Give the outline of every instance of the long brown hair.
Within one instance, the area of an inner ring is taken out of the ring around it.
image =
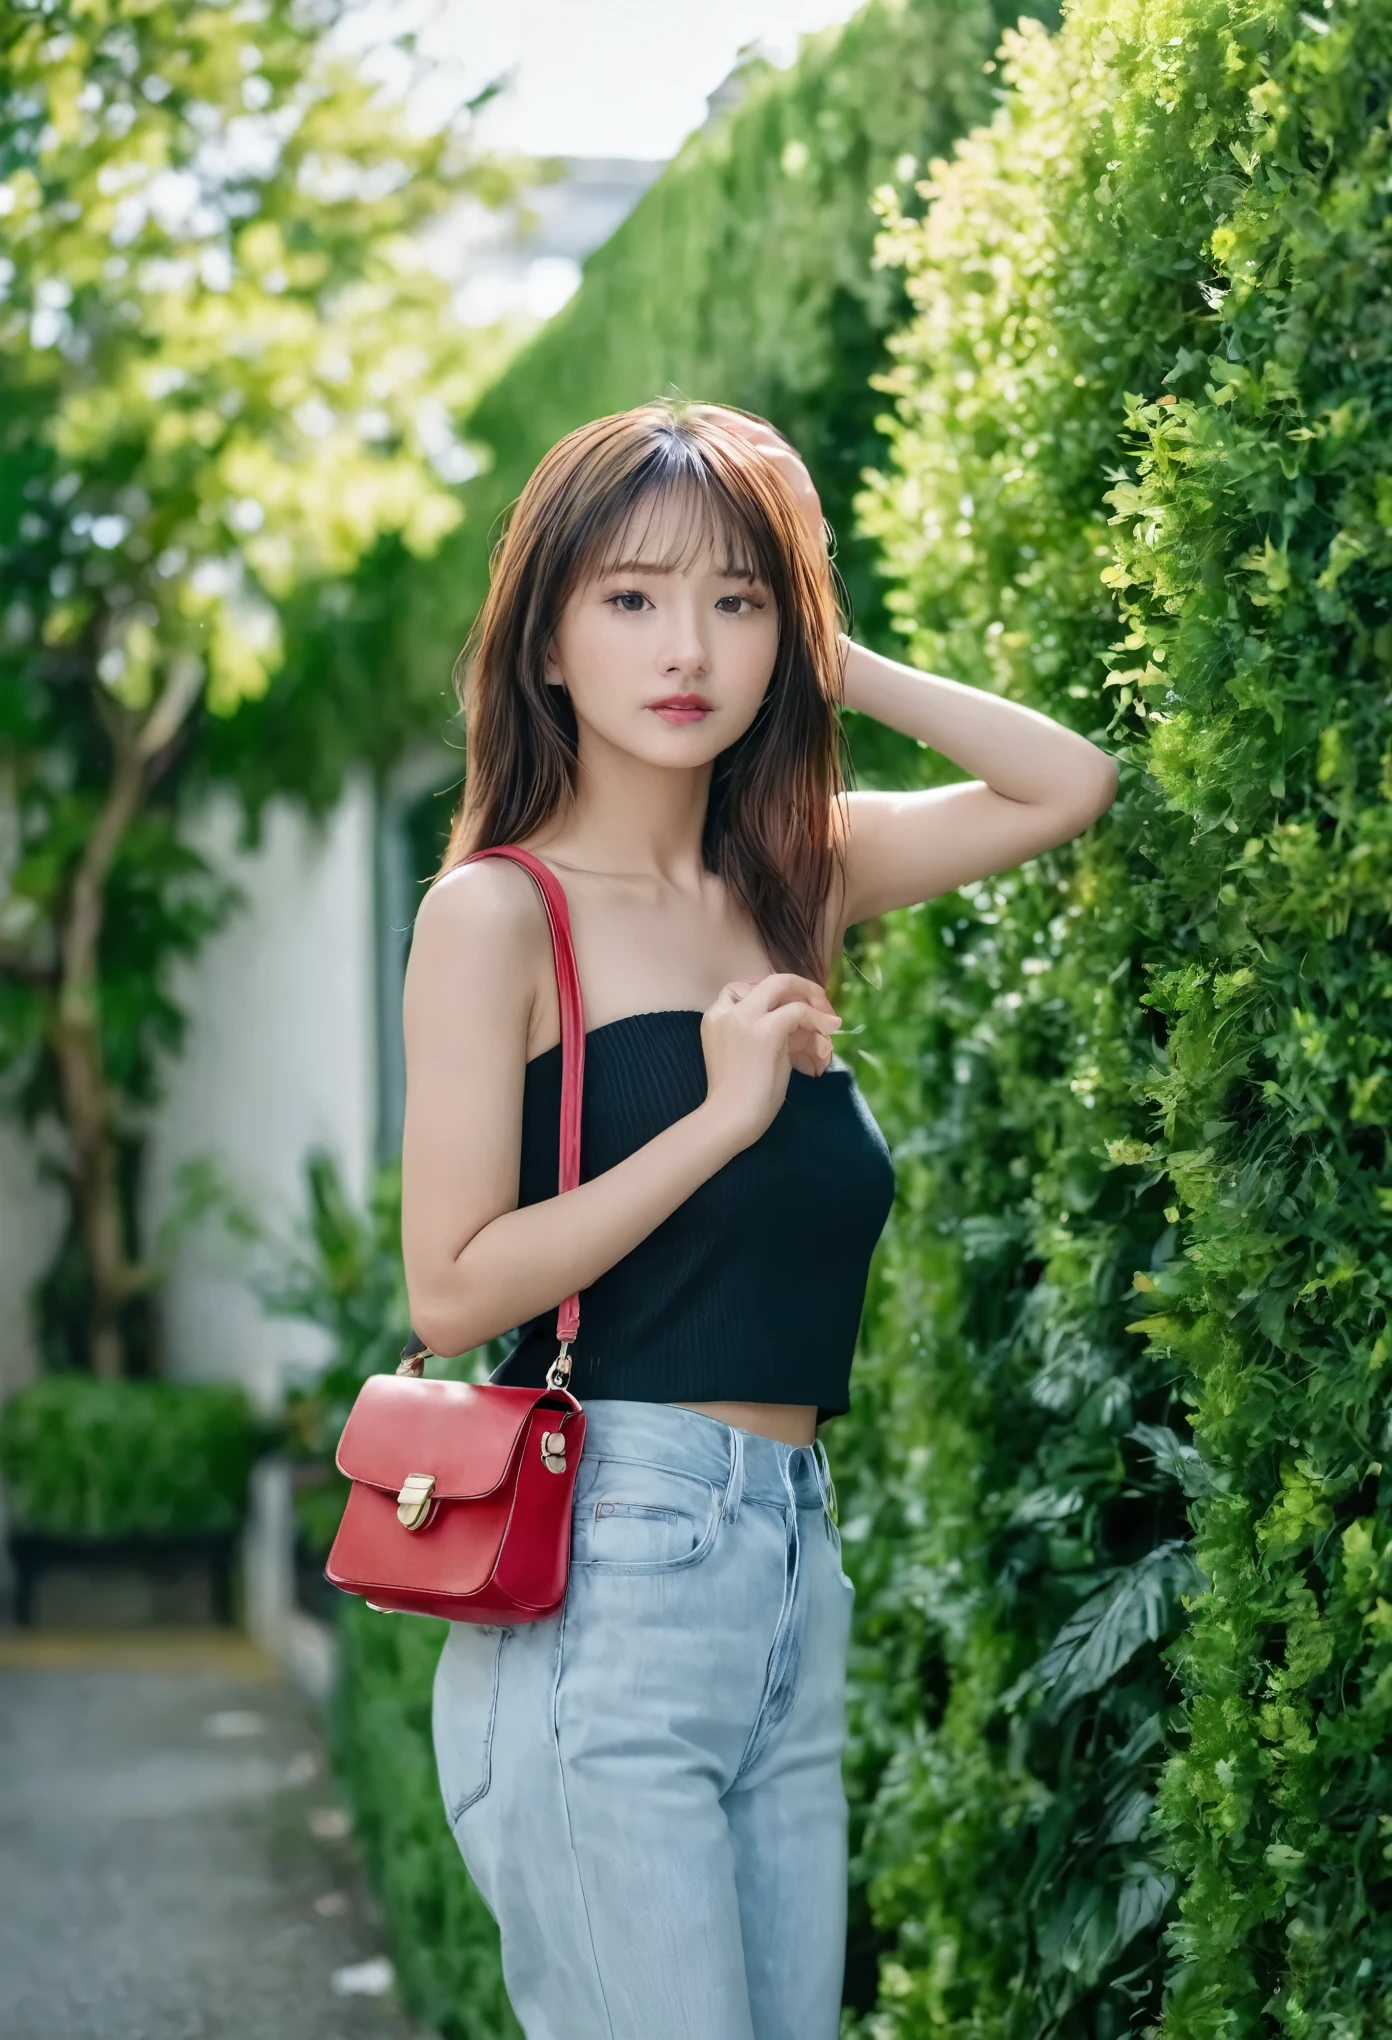
[[[570,592],[605,564],[635,516],[678,491],[694,511],[686,552],[709,537],[724,546],[730,567],[756,573],[773,595],[780,623],[776,665],[751,728],[715,760],[703,838],[703,858],[747,908],[774,964],[821,979],[824,907],[840,862],[837,795],[844,789],[843,744],[836,707],[841,694],[840,618],[829,561],[811,541],[791,492],[774,467],[705,407],[656,402],[590,423],[558,441],[530,477],[492,558],[490,591],[454,672],[467,729],[467,778],[440,875],[477,849],[529,839],[571,798],[576,779],[577,729],[568,694],[545,679],[546,654]]]

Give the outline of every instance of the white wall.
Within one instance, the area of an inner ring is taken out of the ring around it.
[[[230,798],[218,796],[189,831],[197,845],[244,890],[245,904],[187,968],[177,992],[190,1018],[184,1054],[166,1073],[166,1091],[148,1157],[145,1224],[153,1229],[170,1211],[175,1172],[187,1158],[209,1155],[266,1226],[287,1235],[304,1209],[302,1168],[306,1150],[321,1146],[336,1154],[349,1192],[361,1201],[372,1165],[376,1123],[374,820],[370,787],[355,780],[321,832],[287,804],[269,808],[260,848],[250,853],[236,849],[237,813]],[[246,1279],[245,1254],[217,1227],[205,1224],[178,1245],[163,1300],[167,1370],[175,1378],[237,1378],[268,1406],[278,1397],[285,1367],[317,1362],[325,1349],[314,1327],[266,1317]]]

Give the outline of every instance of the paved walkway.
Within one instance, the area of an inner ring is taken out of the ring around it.
[[[411,2031],[384,1982],[384,1944],[308,1708],[248,1645],[226,1636],[74,1638],[0,1633],[0,2032],[6,2040],[408,2040]]]

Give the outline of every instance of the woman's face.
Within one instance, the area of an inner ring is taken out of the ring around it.
[[[565,606],[547,658],[547,679],[567,689],[584,744],[587,734],[654,765],[687,769],[706,765],[749,729],[770,682],[778,650],[779,618],[771,593],[716,535],[694,536],[692,506],[674,495],[641,507],[613,553],[615,566],[576,585]]]

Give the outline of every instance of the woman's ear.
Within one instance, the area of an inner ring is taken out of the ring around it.
[[[553,638],[546,651],[544,665],[544,676],[547,684],[563,688],[565,684],[559,663]]]

